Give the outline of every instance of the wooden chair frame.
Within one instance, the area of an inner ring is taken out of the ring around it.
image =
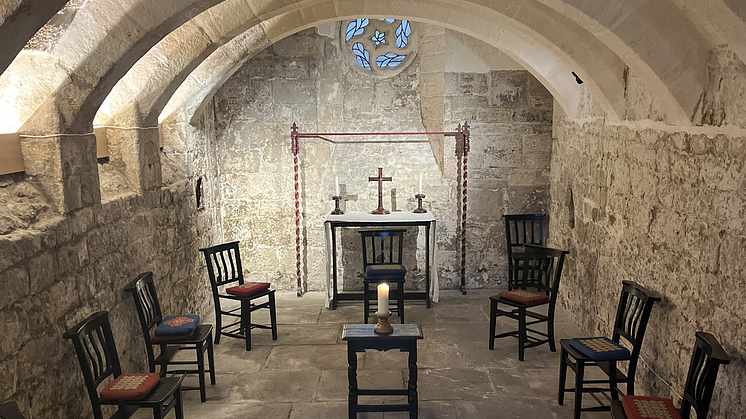
[[[275,290],[269,290],[247,297],[236,296],[221,292],[220,288],[229,285],[235,286],[244,284],[244,279],[239,250],[239,242],[235,241],[206,248],[200,249],[205,258],[212,290],[216,315],[216,321],[217,331],[215,335],[215,344],[219,344],[221,335],[245,340],[245,347],[247,351],[251,351],[251,329],[257,328],[262,329],[270,329],[272,333],[272,339],[277,341],[277,329],[275,295]],[[270,309],[270,326],[251,323],[251,313],[261,309]],[[221,309],[221,300],[227,300],[239,302],[240,306],[233,309],[225,310]],[[238,318],[238,320],[225,326],[222,325],[222,316]],[[267,296],[267,302],[255,304],[253,300]]]
[[[150,372],[155,372],[156,365],[160,365],[160,374],[163,378],[168,374],[198,374],[199,387],[182,386],[182,390],[199,390],[201,401],[206,402],[206,386],[205,373],[209,371],[211,384],[215,385],[214,353],[213,349],[212,334],[213,327],[209,324],[199,324],[194,334],[188,339],[170,340],[166,342],[153,342],[151,333],[163,320],[161,309],[153,278],[152,272],[146,272],[141,274],[123,289],[133,296],[139,320],[145,341]],[[173,362],[173,357],[181,350],[195,350],[196,360],[192,361],[182,360]],[[168,365],[196,365],[198,369],[180,369],[168,371]],[[159,346],[160,352],[157,359],[154,354],[153,346]],[[207,351],[209,368],[205,368],[204,356]]]
[[[529,244],[540,246],[544,246],[544,224],[545,214],[514,214],[510,215],[502,215],[505,221],[508,263],[508,290],[516,289],[512,281],[517,277],[513,271],[517,268],[513,264],[513,255],[516,250],[522,250],[524,245]],[[521,268],[519,265],[517,269]]]
[[[519,360],[523,362],[525,349],[548,343],[552,352],[556,352],[554,333],[554,327],[555,305],[565,256],[570,252],[533,245],[525,244],[525,251],[514,255],[511,264],[515,264],[515,269],[510,271],[517,277],[513,281],[516,289],[524,289],[533,288],[549,297],[549,301],[543,304],[529,307],[528,305],[496,295],[490,297],[490,334],[489,349],[493,351],[495,339],[510,336],[517,337],[519,341]],[[520,326],[517,330],[495,335],[497,318],[503,316],[516,320]],[[547,323],[547,332],[536,330],[528,327],[540,323]],[[547,305],[547,315],[527,309]],[[509,310],[499,309],[499,303],[509,306]],[[535,319],[527,322],[527,318]]]
[[[119,408],[110,419],[125,419],[131,417],[140,408],[149,408],[153,410],[154,419],[163,419],[173,408],[177,419],[183,419],[182,394],[181,386],[184,376],[178,377],[162,378],[159,383],[144,400],[126,401],[100,400],[97,389],[106,379],[118,377],[122,374],[118,356],[108,317],[108,312],[100,311],[93,314],[64,333],[63,338],[72,340],[84,378],[86,386],[92,404],[94,419],[103,419],[102,405],[113,405]]]
[[[720,365],[730,364],[729,357],[715,337],[709,333],[703,332],[695,332],[695,343],[686,381],[684,394],[680,413],[681,419],[689,419],[691,415],[691,409],[695,410],[697,419],[707,419],[711,400]],[[614,400],[611,407],[613,419],[627,419],[621,402]]]
[[[16,402],[8,402],[0,405],[0,419],[26,419],[22,414],[18,408]]]
[[[363,270],[371,265],[402,265],[403,259],[403,237],[406,229],[389,229],[387,230],[367,230],[359,231],[362,241],[363,263]],[[396,308],[390,308],[391,312],[397,313],[402,324],[404,323],[404,276],[383,276],[369,277],[364,273],[363,283],[364,287],[364,324],[368,323],[369,316],[376,311],[371,308],[371,294],[375,295],[376,290],[369,290],[371,284],[376,285],[380,283],[396,284]],[[372,259],[368,259],[368,249],[371,249]],[[398,243],[394,244],[395,238]],[[388,243],[388,253],[386,247]],[[391,290],[392,295],[395,290]]]
[[[619,388],[618,384],[626,384],[627,394],[633,395],[635,374],[640,351],[650,315],[654,304],[662,299],[660,295],[634,282],[624,280],[614,325],[612,340],[619,343],[622,337],[631,348],[629,359],[620,361],[628,361],[626,376],[617,366],[617,361],[593,361],[572,347],[568,338],[560,341],[561,347],[558,400],[559,405],[563,405],[565,392],[575,392],[574,411],[574,418],[579,419],[582,411],[609,411],[611,406],[606,404],[597,396],[598,392],[605,397],[607,402],[619,399],[619,394],[623,394]],[[608,379],[585,380],[584,375],[585,366],[597,366],[607,375]],[[590,393],[600,405],[582,408],[582,393]],[[565,389],[567,370],[567,366],[575,372],[575,388]],[[608,388],[595,385],[607,384]],[[590,383],[593,387],[584,387]]]

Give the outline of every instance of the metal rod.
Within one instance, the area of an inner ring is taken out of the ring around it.
[[[380,132],[360,133],[356,132],[348,133],[298,133],[297,135],[302,138],[309,137],[338,136],[391,136],[414,135],[436,135],[457,136],[461,132],[456,131],[452,132],[392,132],[394,133],[386,132]]]

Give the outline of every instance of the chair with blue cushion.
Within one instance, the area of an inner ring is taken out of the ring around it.
[[[215,377],[214,358],[212,338],[213,327],[209,324],[199,324],[199,316],[193,315],[162,316],[159,300],[153,280],[152,271],[141,274],[125,287],[125,291],[132,293],[145,342],[150,372],[155,372],[156,365],[160,365],[160,376],[168,374],[198,374],[199,387],[193,387],[183,386],[183,390],[199,390],[201,401],[206,402],[206,386],[205,373],[209,372],[212,386],[216,383]],[[176,354],[185,350],[196,350],[196,360],[172,360]],[[196,369],[176,369],[168,372],[169,365],[196,365]],[[160,346],[160,354],[155,358],[153,346]],[[205,368],[204,355],[207,351],[209,370]]]
[[[404,323],[404,285],[406,270],[402,263],[403,257],[403,242],[404,228],[394,230],[375,230],[361,231],[364,272],[364,323],[368,323],[369,316],[377,311],[377,306],[374,310],[371,306],[371,294],[375,295],[377,285],[381,283],[396,284],[396,289],[391,291],[390,298],[395,294],[397,303],[395,307],[390,307],[390,311],[397,313],[402,324]],[[374,289],[370,290],[370,285],[374,285]],[[378,301],[374,297],[373,301]]]
[[[626,384],[627,395],[634,395],[634,382],[637,363],[647,325],[654,303],[662,300],[660,295],[633,282],[624,280],[615,320],[612,338],[596,337],[565,339],[560,341],[561,349],[559,379],[558,404],[563,405],[565,392],[574,392],[574,418],[579,419],[582,411],[610,411],[610,405],[603,402],[597,394],[605,396],[607,402],[619,399],[619,395],[623,394],[619,388],[618,384]],[[609,379],[585,379],[585,367],[599,367]],[[600,405],[582,408],[583,393],[590,393]],[[565,388],[568,367],[575,372],[575,388]],[[626,376],[617,366],[617,362],[628,362]]]

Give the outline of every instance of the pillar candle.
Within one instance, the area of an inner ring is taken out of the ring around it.
[[[378,293],[378,313],[388,313],[389,309],[388,307],[389,293],[389,286],[385,283],[383,283],[378,285],[377,289]]]
[[[339,181],[338,176],[335,176],[335,196],[340,196],[339,185]]]
[[[419,178],[419,192],[417,193],[422,194],[422,173],[420,173]]]

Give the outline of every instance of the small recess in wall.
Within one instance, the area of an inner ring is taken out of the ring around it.
[[[203,181],[203,176],[199,176],[196,182],[195,191],[196,194],[197,210],[203,210],[204,208],[204,204]]]
[[[568,198],[567,202],[568,208],[568,219],[569,227],[574,230],[575,224],[575,214],[574,201],[572,189],[568,189]]]

